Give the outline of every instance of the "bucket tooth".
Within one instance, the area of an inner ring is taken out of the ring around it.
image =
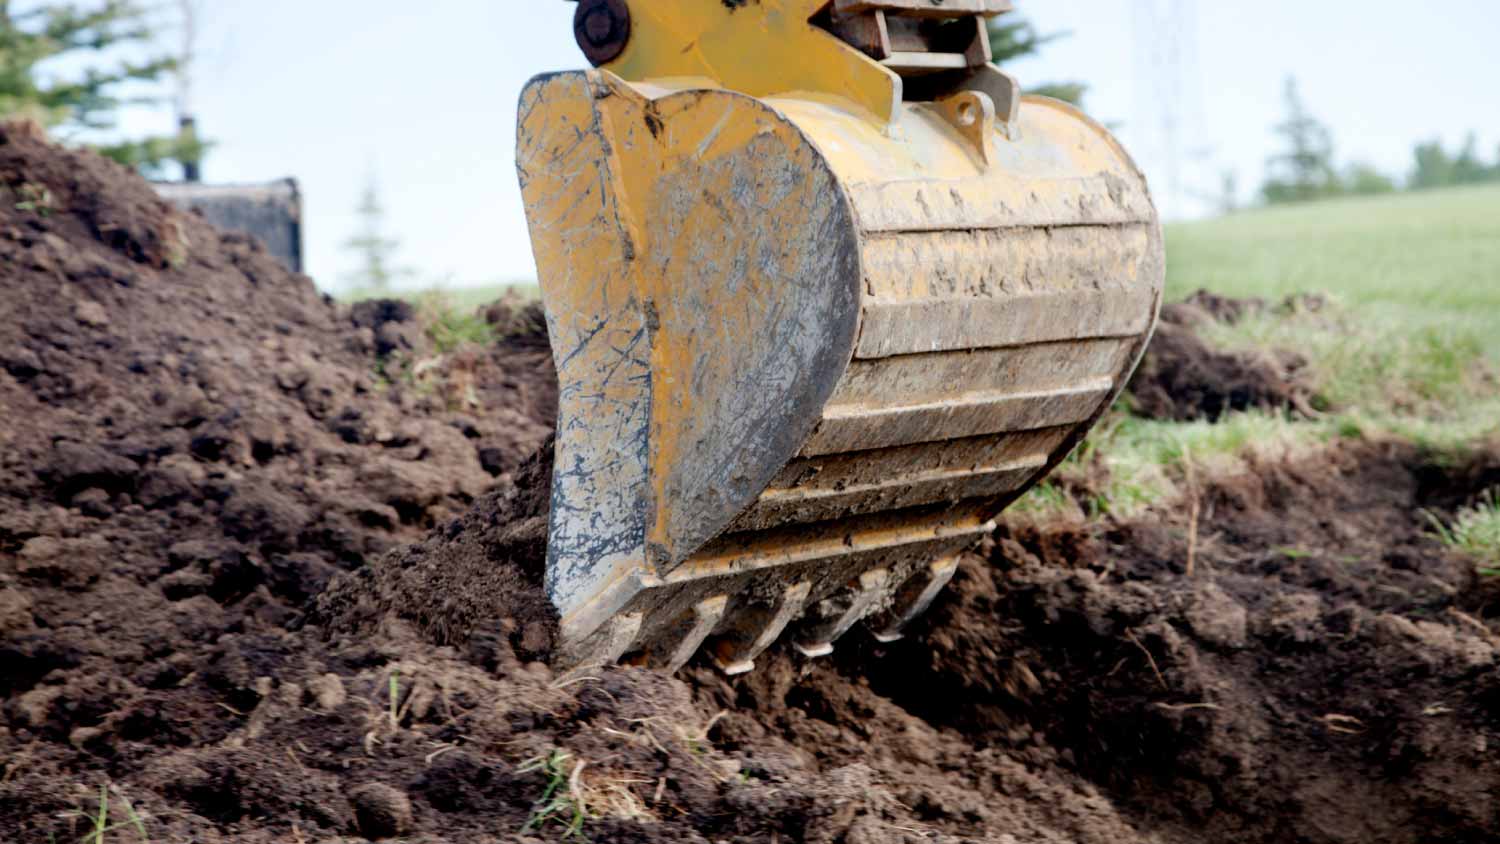
[[[952,579],[958,568],[957,556],[936,561],[913,576],[897,591],[890,609],[872,618],[870,624],[872,634],[879,642],[888,643],[901,639],[905,628],[918,617],[927,611],[940,593]]]
[[[691,614],[683,620],[682,634],[673,646],[651,659],[651,664],[662,668],[669,673],[675,673],[690,661],[703,643],[717,627],[724,617],[728,602],[728,596],[720,595],[703,600],[694,605]]]
[[[889,569],[879,568],[865,572],[840,595],[822,602],[832,610],[820,621],[811,622],[806,626],[794,645],[803,655],[812,658],[828,655],[833,649],[833,643],[867,615],[886,592],[886,585],[889,579]]]
[[[629,652],[639,636],[644,620],[643,613],[628,613],[616,616],[607,623],[599,650],[595,661],[607,665],[616,663]]]
[[[777,640],[790,622],[800,614],[811,591],[811,583],[804,581],[788,586],[773,606],[753,608],[735,617],[731,623],[732,630],[717,641],[713,647],[715,662],[722,671],[731,676],[749,672],[754,669],[754,660]]]

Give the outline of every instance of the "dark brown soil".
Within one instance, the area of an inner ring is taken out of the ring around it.
[[[94,157],[50,147],[32,126],[0,127],[0,486],[0,756],[6,760],[0,818],[23,811],[41,825],[0,828],[42,831],[58,807],[114,775],[85,746],[105,747],[113,765],[160,758],[133,745],[172,747],[216,742],[233,730],[228,708],[254,698],[252,687],[201,694],[224,677],[210,662],[273,659],[258,649],[300,627],[305,610],[334,574],[425,535],[506,479],[551,429],[557,390],[536,309],[496,308],[489,316],[506,337],[493,348],[438,356],[409,307],[394,301],[343,308],[318,295],[309,279],[288,273],[253,242],[215,230],[161,202],[141,179]],[[85,752],[56,778],[27,784],[57,741]]]
[[[1278,410],[1312,415],[1311,402],[1314,394],[1307,377],[1307,359],[1294,351],[1277,349],[1229,352],[1212,347],[1201,338],[1197,330],[1213,320],[1233,324],[1248,316],[1267,312],[1266,303],[1255,299],[1235,299],[1200,291],[1187,300],[1163,306],[1159,328],[1129,386],[1133,413],[1152,419],[1183,421],[1217,421],[1229,412],[1253,409]],[[1320,305],[1316,297],[1295,297],[1279,306],[1279,310]]]
[[[969,558],[951,595],[907,641],[883,654],[846,653],[822,672],[851,678],[862,663],[872,692],[930,725],[963,736],[976,748],[1031,757],[1097,787],[1142,839],[1170,841],[1488,841],[1500,830],[1500,760],[1493,751],[1500,722],[1493,584],[1479,584],[1472,561],[1437,546],[1424,510],[1438,513],[1500,482],[1500,448],[1458,469],[1430,461],[1410,446],[1357,443],[1299,460],[1258,465],[1252,473],[1210,481],[1193,503],[1135,522],[1005,527],[984,557]],[[978,807],[1004,806],[1008,785],[974,783]],[[1070,830],[1080,841],[1138,840],[1081,826]],[[848,704],[813,697],[807,710],[839,713]]]
[[[504,637],[520,657],[546,660],[556,641],[556,613],[539,587],[544,575],[552,466],[552,442],[550,437],[510,482],[483,496],[469,512],[420,541],[397,549],[338,580],[318,598],[315,622],[335,634],[357,635],[380,629],[392,620],[412,624],[436,645],[463,645]]]
[[[493,348],[438,357],[414,316],[396,302],[342,309],[244,242],[169,211],[138,179],[89,156],[62,152],[11,126],[0,141],[0,565],[0,841],[84,841],[106,794],[110,839],[161,842],[546,841],[579,831],[593,842],[1331,842],[1492,841],[1500,828],[1496,589],[1431,537],[1427,509],[1442,517],[1500,482],[1500,443],[1455,466],[1403,445],[1352,442],[1236,477],[1202,479],[1196,497],[1136,521],[1037,525],[1015,520],[965,564],[955,586],[906,641],[883,647],[857,632],[821,663],[774,651],[757,674],[732,681],[697,663],[677,679],[626,667],[560,677],[546,665],[554,621],[535,585],[544,554],[549,452],[540,450],[556,407],[544,337],[534,308],[499,307],[489,316],[507,339]]]

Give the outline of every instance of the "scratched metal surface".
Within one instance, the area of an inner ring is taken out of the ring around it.
[[[643,216],[649,221],[641,273],[654,283],[658,325],[652,364],[661,375],[655,397],[651,463],[658,479],[648,561],[664,576],[721,531],[763,491],[776,472],[799,452],[850,359],[860,306],[859,240],[851,209],[825,160],[793,125],[757,101],[725,92],[688,92],[657,100],[657,112],[671,138],[652,139],[663,173],[654,183]]]
[[[803,444],[852,354],[860,294],[857,229],[847,200],[827,165],[797,128],[758,101],[725,91],[688,91],[649,99],[608,75],[579,73],[544,77],[526,89],[517,154],[562,389],[547,582],[548,593],[577,631],[596,627],[645,573],[664,575],[720,532],[759,495]]]
[[[518,169],[536,257],[560,385],[556,465],[552,492],[546,588],[560,610],[567,613],[598,597],[608,585],[632,577],[639,568],[649,503],[647,462],[652,384],[646,318],[631,275],[636,250],[634,236],[619,207],[620,183],[604,121],[592,106],[597,83],[580,73],[565,73],[535,79],[522,95],[518,136]],[[591,249],[587,265],[576,259],[581,243]]]

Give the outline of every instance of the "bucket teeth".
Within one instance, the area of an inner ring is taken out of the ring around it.
[[[829,611],[825,613],[822,620],[807,623],[793,645],[806,657],[821,657],[833,652],[833,643],[869,613],[886,593],[886,584],[889,579],[889,570],[882,568],[865,572],[841,594],[823,602]]]
[[[718,626],[724,617],[729,597],[721,595],[703,600],[697,603],[688,617],[684,620],[681,635],[669,649],[661,651],[651,659],[651,664],[673,674],[687,664],[703,643]]]
[[[904,629],[914,620],[927,611],[946,585],[950,582],[958,568],[958,557],[951,557],[934,562],[908,579],[896,593],[890,609],[872,618],[870,624],[872,634],[878,641],[888,643],[902,639]]]
[[[773,607],[757,607],[734,618],[731,624],[731,630],[713,644],[714,659],[720,669],[731,676],[754,670],[754,660],[777,640],[790,622],[800,614],[811,591],[811,583],[803,581],[787,587]]]

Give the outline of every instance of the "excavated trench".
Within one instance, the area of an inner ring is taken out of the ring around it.
[[[821,663],[776,650],[755,675],[731,680],[698,663],[674,678],[628,668],[562,678],[546,665],[556,622],[536,585],[544,558],[548,435],[556,398],[544,333],[533,309],[497,305],[488,315],[503,339],[490,348],[440,355],[404,305],[337,306],[248,243],[166,208],[135,176],[12,124],[0,130],[0,194],[45,198],[44,207],[0,204],[0,830],[12,841],[80,841],[93,830],[103,787],[112,834],[158,841],[555,840],[576,830],[591,841],[962,842],[1487,841],[1500,829],[1496,587],[1433,538],[1428,513],[1442,519],[1500,482],[1500,443],[1455,466],[1402,443],[1350,442],[1199,483],[1193,499],[1134,520],[1036,524],[1015,518],[964,563],[953,588],[904,641],[883,646],[857,633]],[[1137,385],[1143,413],[1194,419],[1245,406],[1297,407],[1296,362],[1271,355],[1271,386],[1243,387],[1256,362],[1216,360],[1236,373],[1231,384],[1203,363],[1189,320],[1176,320]]]

